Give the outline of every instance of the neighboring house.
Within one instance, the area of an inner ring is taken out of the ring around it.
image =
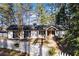
[[[29,38],[27,37],[35,38],[39,38],[40,37],[45,38],[51,34],[58,37],[59,38],[63,38],[64,34],[65,34],[65,30],[64,30],[57,26],[51,25],[22,25],[23,29],[21,35],[20,34],[20,39]],[[18,30],[18,26],[16,25],[12,25],[7,28],[8,33],[8,37],[9,39],[13,39],[18,38],[17,34]]]

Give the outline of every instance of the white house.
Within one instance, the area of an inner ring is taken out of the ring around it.
[[[21,33],[20,34],[20,39],[23,39],[29,37],[34,38],[38,38],[39,36],[43,37],[47,37],[50,33],[51,34],[58,37],[59,38],[63,38],[65,33],[65,31],[64,30],[60,30],[60,29],[52,25],[22,25],[23,27],[23,29]],[[15,39],[16,38],[17,40],[18,36],[17,34],[18,32],[18,26],[16,25],[12,25],[7,28],[8,32],[8,38],[11,39]]]
[[[28,38],[32,38],[37,39],[38,38],[42,38],[46,39],[48,36],[51,37],[51,38],[55,36],[57,36],[59,38],[63,38],[63,36],[65,33],[65,31],[63,30],[59,30],[59,28],[55,26],[51,25],[21,25],[23,26],[23,30],[21,32],[19,37],[20,37],[19,39],[17,34],[18,32],[18,26],[16,25],[12,25],[7,28],[7,32],[3,34],[6,34],[7,38],[6,39],[8,40],[0,40],[0,45],[2,48],[6,47],[6,48],[20,51],[25,52],[29,52],[30,49],[31,52],[32,48],[31,51],[30,48],[31,48],[28,41],[27,40]],[[19,47],[14,46],[16,45],[17,43]],[[5,41],[5,45],[4,43]],[[51,36],[49,36],[49,35],[50,35]],[[22,40],[19,40],[20,39]]]
[[[6,39],[7,37],[7,31],[2,31],[1,29],[0,34],[0,39]]]

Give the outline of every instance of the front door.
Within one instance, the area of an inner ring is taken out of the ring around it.
[[[47,32],[48,34],[46,35],[50,35],[50,34],[54,35],[55,33],[55,31],[53,30],[48,30]]]
[[[48,39],[53,39],[53,38],[55,34],[55,30],[51,28],[47,30]]]

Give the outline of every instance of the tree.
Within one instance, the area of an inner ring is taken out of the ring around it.
[[[44,25],[45,24],[49,24],[49,21],[50,23],[52,19],[53,21],[54,15],[51,14],[51,15],[47,13],[44,7],[44,4],[38,4],[37,9],[37,13],[38,11],[40,23]]]
[[[57,16],[57,20],[58,24],[59,24],[63,26],[64,24],[65,28],[67,24],[68,25],[67,30],[68,28],[67,34],[66,34],[64,39],[60,39],[64,41],[62,42],[61,43],[63,47],[64,52],[66,52],[72,55],[78,55],[79,50],[78,46],[79,48],[79,39],[78,41],[79,37],[79,26],[78,28],[79,24],[79,19],[78,21],[79,17],[79,11],[78,4],[65,4],[61,9],[61,10]],[[61,22],[62,22],[62,23],[61,24]]]
[[[15,13],[13,8],[13,4],[1,4],[0,11],[0,15],[3,19],[3,23],[8,26],[16,22],[14,22],[15,20],[15,18],[14,13]]]

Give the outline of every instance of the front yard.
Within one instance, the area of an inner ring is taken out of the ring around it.
[[[0,56],[25,56],[26,54],[27,53],[23,53],[19,51],[12,50],[4,48],[0,48]]]

